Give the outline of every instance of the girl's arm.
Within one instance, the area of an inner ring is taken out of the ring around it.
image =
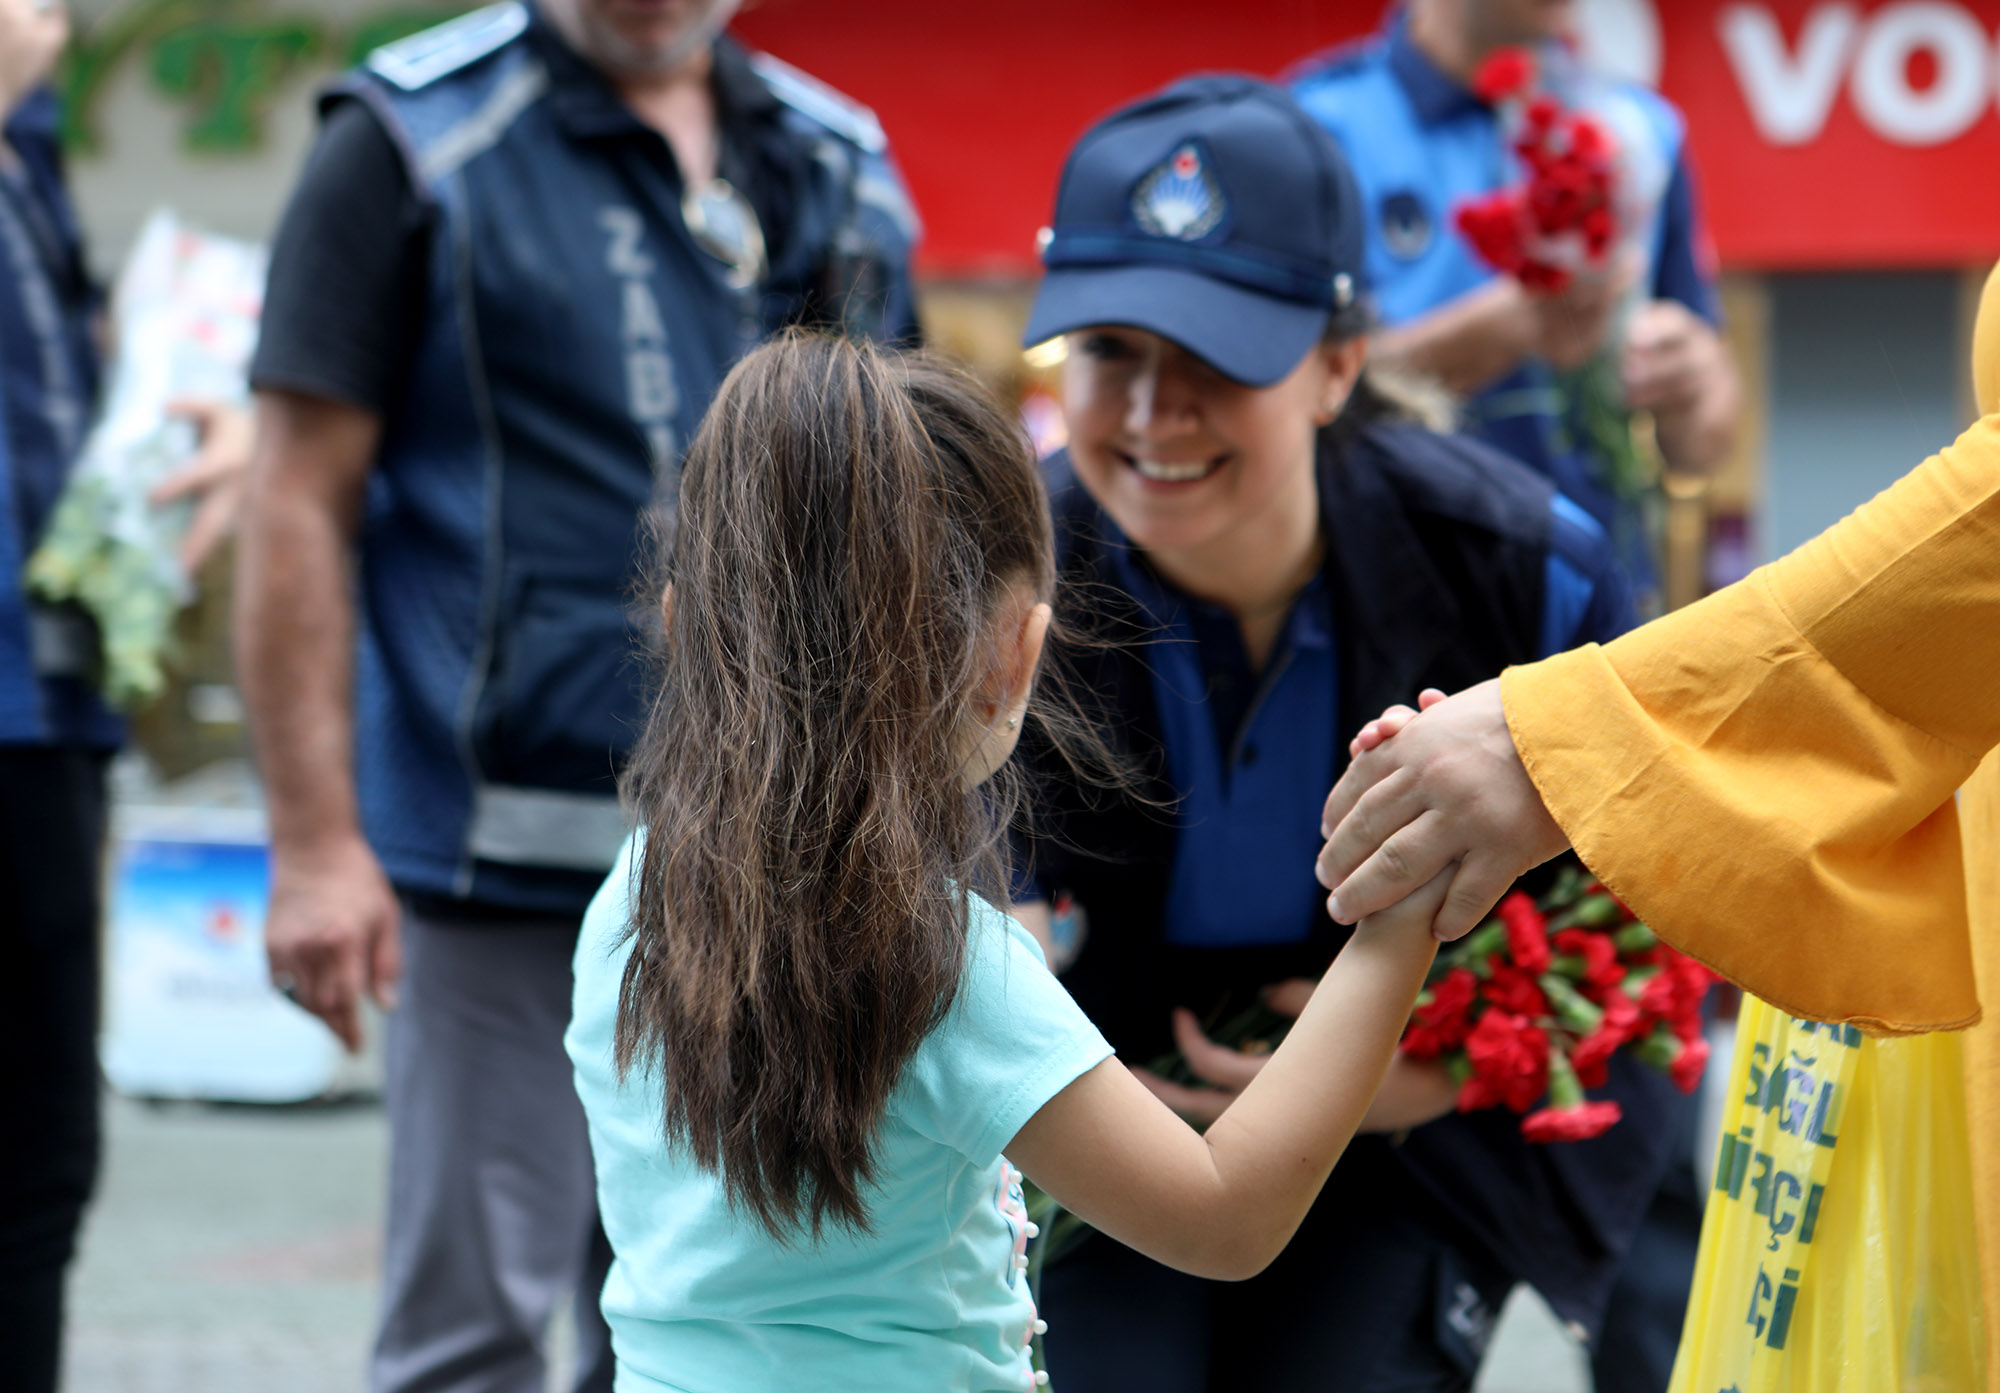
[[[1005,1150],[1010,1159],[1059,1203],[1114,1238],[1168,1266],[1212,1279],[1241,1280],[1261,1272],[1288,1242],[1369,1108],[1436,950],[1429,928],[1448,880],[1443,875],[1420,892],[1358,926],[1282,1046],[1205,1135],[1197,1134],[1114,1058],[1078,1078],[1036,1113]]]

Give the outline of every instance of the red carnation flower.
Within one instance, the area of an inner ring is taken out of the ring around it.
[[[1562,107],[1554,98],[1546,94],[1538,94],[1527,103],[1522,114],[1526,140],[1538,142],[1553,128],[1562,112]]]
[[[1571,1060],[1580,1082],[1587,1088],[1603,1087],[1608,1081],[1608,1067],[1611,1058],[1626,1041],[1624,1033],[1618,1030],[1601,1027],[1581,1041],[1571,1050]]]
[[[1682,954],[1663,948],[1658,953],[1659,971],[1646,983],[1639,1000],[1640,1008],[1648,1014],[1683,1028],[1691,1021],[1698,1021],[1701,1002],[1714,978],[1707,968]]]
[[[1546,1090],[1550,1055],[1547,1033],[1530,1023],[1525,1016],[1499,1009],[1486,1010],[1465,1041],[1465,1052],[1476,1078],[1485,1079],[1503,1102],[1515,1111],[1526,1112]]]
[[[1569,1107],[1546,1107],[1525,1117],[1520,1130],[1527,1141],[1542,1143],[1582,1141],[1598,1136],[1621,1119],[1622,1111],[1618,1103],[1610,1101],[1591,1102],[1585,1101]]]
[[[1514,965],[1529,973],[1538,974],[1547,969],[1551,958],[1546,919],[1527,894],[1517,889],[1504,898],[1495,912],[1505,928],[1509,955]]]
[[[1430,1059],[1461,1046],[1472,1025],[1470,1011],[1477,994],[1478,979],[1469,969],[1458,966],[1427,988],[1426,999],[1418,1005],[1401,1042],[1402,1050],[1416,1058]]]
[[[1492,105],[1520,94],[1534,79],[1535,70],[1533,58],[1524,48],[1507,47],[1493,51],[1480,65],[1473,76],[1472,89],[1483,102]]]
[[[1630,1042],[1643,1019],[1638,1007],[1627,994],[1614,988],[1604,994],[1604,1016],[1596,1029],[1575,1046],[1570,1057],[1578,1078],[1584,1087],[1603,1087],[1608,1081],[1608,1067],[1613,1054]]]
[[[1608,130],[1594,117],[1584,114],[1572,114],[1567,129],[1569,148],[1572,155],[1582,160],[1608,162],[1615,153],[1616,145]]]
[[[1691,1039],[1683,1039],[1681,1050],[1669,1067],[1669,1074],[1674,1083],[1685,1093],[1694,1093],[1699,1086],[1709,1058],[1710,1048],[1706,1039],[1699,1034]]]
[[[1455,1105],[1458,1112],[1472,1112],[1500,1106],[1506,1099],[1496,1083],[1475,1074],[1461,1085]]]
[[[1525,253],[1522,241],[1520,190],[1505,190],[1463,203],[1456,211],[1455,223],[1480,258],[1500,271],[1512,273],[1523,265]]]
[[[1556,951],[1582,959],[1583,981],[1590,986],[1608,986],[1622,979],[1625,970],[1618,960],[1616,946],[1608,935],[1582,928],[1567,928],[1554,933],[1553,940]]]
[[[1490,975],[1481,987],[1481,993],[1494,1007],[1533,1019],[1548,1013],[1549,1008],[1546,996],[1533,975],[1519,966],[1507,963],[1496,963]]]

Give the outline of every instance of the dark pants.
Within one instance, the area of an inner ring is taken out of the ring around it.
[[[557,1301],[574,1299],[577,1364],[568,1386],[576,1393],[610,1393],[615,1367],[598,1301],[612,1255],[599,1225],[588,1131],[561,1039],[569,1018],[577,918],[490,920],[471,908],[438,917],[406,903],[402,925],[405,973],[386,1029],[385,1088],[391,1143],[382,1318],[369,1376],[372,1393],[541,1393],[549,1384],[544,1341]]]
[[[100,890],[105,823],[104,754],[76,749],[0,746],[0,1393],[52,1393],[57,1385],[65,1276],[96,1175],[99,1151],[97,1034]]]
[[[1194,1278],[1153,1262],[1099,1234],[1048,1267],[1039,1308],[1050,1326],[1044,1344],[1053,1388],[1065,1393],[1460,1393],[1471,1388],[1496,1314],[1512,1283],[1507,1276],[1447,1233],[1434,1205],[1384,1152],[1357,1148],[1341,1166],[1360,1161],[1368,1176],[1339,1174],[1278,1260],[1247,1283],[1223,1283]]]
[[[1594,1393],[1666,1393],[1685,1317],[1698,1247],[1705,1199],[1697,1186],[1692,1159],[1698,1114],[1697,1097],[1676,1098],[1671,1122],[1676,1131],[1675,1158],[1635,1237],[1610,1298],[1592,1360]]]

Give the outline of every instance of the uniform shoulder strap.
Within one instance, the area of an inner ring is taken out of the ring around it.
[[[529,20],[526,6],[518,0],[508,0],[464,15],[373,51],[364,64],[369,70],[404,91],[416,91],[491,54],[526,31]]]
[[[887,138],[874,111],[820,80],[767,53],[752,53],[749,62],[757,75],[781,102],[871,155],[887,149]]]

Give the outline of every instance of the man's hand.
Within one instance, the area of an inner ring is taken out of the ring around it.
[[[1578,273],[1561,293],[1550,295],[1531,293],[1526,297],[1533,321],[1536,352],[1558,370],[1571,370],[1591,361],[1605,346],[1616,312],[1638,277],[1638,260],[1627,252],[1606,268]]]
[[[1329,914],[1348,924],[1392,905],[1451,866],[1457,868],[1433,928],[1439,939],[1456,939],[1477,925],[1523,872],[1565,850],[1569,841],[1543,804],[1520,759],[1507,728],[1498,680],[1490,680],[1444,700],[1431,693],[1422,714],[1391,710],[1356,741],[1357,755],[1328,798],[1323,824],[1329,839],[1318,861],[1319,879],[1330,889]]]
[[[67,10],[60,4],[46,4],[33,0],[0,0],[0,120],[6,119],[27,96],[48,79],[70,32]]]
[[[242,505],[246,475],[254,441],[254,418],[250,409],[202,399],[169,403],[167,413],[189,420],[198,429],[199,449],[190,462],[154,487],[149,500],[157,507],[191,495],[196,499],[194,512],[180,547],[180,561],[186,573],[192,577],[223,539],[234,530]]]
[[[1627,328],[1621,372],[1627,403],[1632,409],[1671,414],[1690,409],[1698,402],[1727,353],[1712,327],[1681,302],[1656,299],[1636,310]]]
[[[1628,406],[1653,413],[1659,447],[1670,469],[1700,474],[1719,466],[1733,447],[1740,410],[1740,384],[1727,345],[1711,325],[1680,302],[1662,300],[1646,303],[1631,317],[1620,370]]]
[[[365,990],[383,1010],[392,1009],[401,968],[399,904],[370,848],[357,835],[323,848],[290,851],[274,846],[272,889],[264,927],[271,982],[304,1009],[321,1018],[353,1053],[359,1051],[362,1041],[358,1003]]]
[[[1194,1073],[1207,1087],[1192,1087],[1173,1083],[1141,1068],[1132,1072],[1162,1101],[1191,1124],[1206,1130],[1265,1066],[1270,1053],[1253,1054],[1216,1043],[1204,1035],[1193,1013],[1181,1008],[1173,1016],[1175,1042]],[[1381,1088],[1360,1125],[1363,1132],[1402,1132],[1444,1115],[1454,1108],[1458,1089],[1444,1066],[1434,1061],[1420,1061],[1398,1054],[1393,1060]],[[1308,979],[1291,979],[1266,988],[1264,1003],[1277,1013],[1295,1017],[1303,1011],[1316,985]]]

